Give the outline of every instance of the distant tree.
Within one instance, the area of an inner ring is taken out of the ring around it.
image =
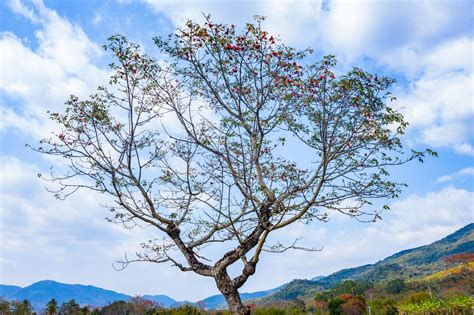
[[[91,314],[91,310],[89,306],[85,306],[81,308],[81,314],[84,315],[89,315]]]
[[[32,307],[30,301],[26,299],[22,300],[24,301],[17,301],[12,303],[13,305],[13,314],[18,315],[30,315],[32,312]]]
[[[59,311],[59,315],[82,315],[83,313],[83,311],[80,305],[73,299],[71,299],[71,300],[62,304]]]
[[[131,314],[133,310],[133,306],[128,303],[124,301],[116,301],[104,307],[103,306],[100,313],[103,315],[126,315]]]
[[[10,313],[10,302],[7,300],[1,297],[0,298],[0,314],[5,315],[11,314]]]
[[[160,304],[146,299],[140,296],[135,296],[128,302],[132,307],[134,313],[139,314],[147,314],[147,312],[160,308]]]
[[[430,299],[430,295],[426,292],[422,291],[423,292],[416,292],[411,294],[408,298],[409,302],[412,304],[420,304],[425,301]]]
[[[328,305],[329,313],[332,315],[346,314],[349,315],[359,315],[364,314],[365,310],[365,299],[360,296],[356,296],[352,294],[341,294],[329,301]]]
[[[136,259],[124,260],[123,268],[131,261],[168,262],[182,270],[213,278],[233,314],[248,314],[249,310],[243,305],[238,291],[254,273],[263,251],[282,252],[289,249],[316,250],[295,244],[268,244],[269,234],[298,222],[326,221],[333,211],[359,220],[376,221],[386,206],[371,207],[373,200],[396,198],[404,185],[391,179],[388,169],[422,157],[426,154],[437,155],[432,150],[404,152],[400,138],[408,125],[403,116],[388,105],[393,98],[388,91],[394,80],[355,68],[345,74],[335,75],[336,59],[330,55],[316,62],[312,50],[296,51],[262,29],[263,18],[257,16],[255,24],[249,24],[239,33],[233,25],[216,24],[207,17],[204,24],[190,22],[167,39],[155,38],[156,43],[167,62],[158,62],[140,52],[139,47],[120,36],[113,36],[105,47],[117,58],[111,66],[115,72],[110,81],[111,87],[102,87],[86,101],[71,96],[64,113],[54,113],[50,116],[63,130],[56,136],[42,140],[38,151],[66,158],[70,168],[62,175],[54,172],[49,179],[62,185],[55,196],[63,198],[82,188],[110,195],[116,202],[108,207],[113,214],[112,221],[134,226],[141,222],[157,229],[165,237],[143,243],[143,251]],[[226,252],[218,259],[210,260],[205,248],[215,243],[225,243]],[[234,278],[228,274],[229,267],[240,264],[242,272]],[[175,121],[172,128],[167,127],[171,118]]]
[[[405,289],[406,286],[404,280],[399,278],[398,278],[388,282],[386,286],[386,291],[391,294],[397,294],[401,292]]]
[[[326,314],[328,310],[328,304],[326,301],[318,300],[313,300],[315,301],[311,301],[307,302],[307,309],[313,314]]]
[[[326,290],[316,293],[315,300],[324,301],[328,301],[337,296],[342,294],[347,295],[362,295],[369,289],[373,288],[373,283],[369,282],[358,282],[351,280],[347,280],[337,284],[329,290]]]
[[[365,314],[365,300],[359,297],[352,297],[341,305],[341,309],[343,314],[346,315],[361,315]]]
[[[46,311],[47,315],[52,315],[57,314],[58,308],[58,304],[56,300],[57,299],[52,298],[46,305]]]
[[[342,306],[345,302],[345,300],[339,297],[337,297],[329,301],[328,306],[329,314],[332,315],[341,315],[342,313]]]

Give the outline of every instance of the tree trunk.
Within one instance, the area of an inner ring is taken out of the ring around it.
[[[230,312],[234,315],[250,315],[250,310],[245,306],[243,304],[238,291],[234,285],[231,279],[225,270],[219,270],[214,277],[218,288],[225,298]]]
[[[237,290],[233,291],[235,292],[231,292],[224,295],[225,298],[229,308],[229,311],[234,315],[248,315],[250,314],[250,310],[242,303],[240,296]]]

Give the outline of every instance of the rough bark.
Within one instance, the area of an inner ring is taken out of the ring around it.
[[[225,270],[217,270],[214,276],[217,286],[220,291],[224,296],[226,300],[230,313],[236,315],[250,315],[250,310],[243,304],[241,299],[237,288]]]
[[[237,290],[234,291],[224,296],[228,305],[230,313],[232,314],[239,315],[248,315],[251,313],[250,312],[249,308],[242,303],[240,296]]]

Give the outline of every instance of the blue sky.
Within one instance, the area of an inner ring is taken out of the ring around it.
[[[335,54],[339,61],[338,72],[354,66],[397,78],[398,82],[393,91],[398,98],[397,104],[411,124],[404,140],[408,148],[434,148],[441,157],[422,164],[414,163],[398,168],[394,176],[409,184],[400,199],[392,202],[390,211],[377,224],[361,224],[342,217],[334,216],[328,224],[319,223],[309,226],[297,225],[279,233],[278,238],[288,241],[300,236],[305,245],[325,248],[320,252],[288,252],[280,255],[268,254],[262,258],[256,275],[244,286],[243,291],[268,289],[295,278],[309,278],[330,273],[343,268],[377,261],[397,251],[431,242],[473,221],[474,205],[474,142],[472,1],[350,1],[346,0],[314,1],[173,1],[169,0],[117,1],[78,1],[5,0],[0,3],[0,135],[1,157],[0,212],[0,283],[24,286],[44,278],[70,283],[92,284],[130,294],[166,294],[178,299],[196,300],[218,292],[211,280],[176,270],[167,265],[135,264],[120,272],[113,271],[112,262],[127,253],[134,253],[141,241],[156,236],[154,230],[124,230],[105,221],[106,211],[99,206],[103,198],[87,192],[80,192],[66,201],[59,201],[44,190],[45,183],[38,180],[35,174],[46,171],[55,162],[26,149],[25,143],[33,144],[58,128],[47,120],[46,110],[61,110],[69,94],[86,96],[107,80],[109,56],[100,48],[111,34],[121,33],[143,46],[146,52],[160,58],[152,41],[153,36],[168,34],[188,19],[199,20],[202,12],[211,13],[214,20],[239,25],[249,22],[255,14],[267,16],[266,26],[269,31],[280,36],[284,42],[297,48],[314,47],[317,55]]]

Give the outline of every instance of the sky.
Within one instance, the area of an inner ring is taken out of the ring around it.
[[[319,252],[288,251],[282,254],[264,254],[257,268],[257,272],[241,290],[245,292],[270,289],[296,278],[304,279],[332,273],[341,269],[376,262],[398,251],[430,243],[474,221],[474,192],[473,5],[470,0],[428,1],[405,0],[361,1],[338,0],[302,1],[268,0],[264,1],[90,0],[49,1],[45,0],[4,0],[0,5],[0,283],[25,286],[40,280],[49,279],[67,283],[89,284],[129,294],[166,294],[178,300],[196,301],[218,292],[212,280],[181,271],[166,264],[133,264],[119,273],[111,267],[114,261],[139,249],[139,243],[155,236],[153,229],[127,230],[106,221],[107,211],[100,207],[103,197],[82,190],[64,201],[56,200],[45,188],[45,182],[38,179],[36,174],[47,171],[56,161],[25,148],[56,131],[58,127],[48,120],[47,110],[61,111],[70,93],[84,98],[108,80],[110,56],[101,49],[109,36],[119,33],[140,44],[146,53],[161,58],[152,40],[153,36],[169,34],[189,19],[201,21],[203,12],[210,13],[215,21],[242,26],[256,14],[266,16],[265,27],[270,33],[279,35],[286,44],[298,48],[313,47],[317,56],[332,54],[338,58],[338,72],[356,66],[398,79],[392,93],[397,96],[397,105],[410,123],[404,142],[407,148],[434,148],[440,157],[399,167],[393,176],[409,185],[398,200],[390,201],[391,211],[384,213],[383,220],[371,225],[336,216],[327,223],[297,224],[277,233],[272,240],[289,241],[300,238],[302,245],[324,248]]]

